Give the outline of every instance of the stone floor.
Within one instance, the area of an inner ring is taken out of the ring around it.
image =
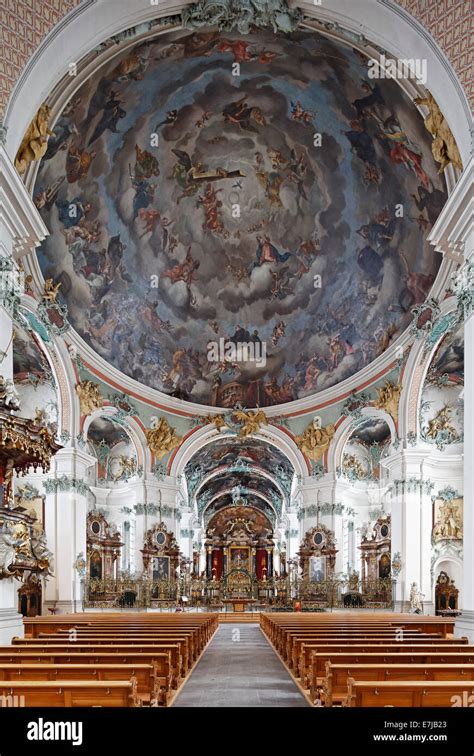
[[[175,707],[301,707],[308,705],[304,697],[300,692],[276,654],[257,625],[251,624],[221,625],[189,678],[173,703]]]

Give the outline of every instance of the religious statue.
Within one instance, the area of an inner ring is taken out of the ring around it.
[[[162,459],[166,454],[178,446],[181,442],[181,437],[177,435],[176,430],[170,426],[166,418],[164,417],[159,418],[155,416],[151,418],[151,428],[144,430],[148,445],[151,451],[158,459]]]
[[[48,145],[48,137],[55,135],[49,128],[48,124],[51,113],[50,109],[47,105],[42,104],[31,122],[22,140],[15,159],[15,167],[20,175],[24,174],[29,164],[34,161],[38,161],[45,155]]]
[[[37,561],[39,569],[48,575],[52,575],[53,565],[53,554],[47,547],[46,535],[40,523],[38,521],[32,525],[31,550],[34,557]]]
[[[413,582],[411,585],[410,596],[410,612],[419,614],[423,612],[422,600],[425,596],[418,589],[417,583]]]
[[[462,540],[463,536],[462,519],[460,516],[459,506],[452,501],[447,501],[440,507],[439,516],[433,528],[433,540],[436,541],[444,539],[458,540]]]
[[[90,380],[86,380],[76,385],[76,392],[80,400],[80,404],[81,414],[85,415],[89,415],[96,410],[102,407],[104,400],[100,393],[100,389],[98,384]]]
[[[16,554],[15,547],[16,543],[11,529],[4,521],[0,525],[0,578],[10,577],[16,573],[9,570],[16,558]]]
[[[367,477],[367,473],[362,464],[355,455],[345,453],[343,456],[342,465],[343,471],[346,476],[352,480],[361,480]]]
[[[429,111],[427,116],[424,121],[425,127],[433,137],[432,148],[433,157],[441,165],[437,173],[442,173],[447,166],[451,163],[462,172],[463,169],[462,160],[454,137],[450,129],[448,124],[432,94],[427,90],[427,97],[416,97],[414,101],[417,105],[425,106]]]
[[[427,438],[437,441],[440,437],[447,442],[455,440],[458,436],[455,428],[451,423],[451,408],[447,405],[446,405],[440,409],[433,419],[429,420],[428,427],[425,434]]]
[[[30,537],[29,529],[25,522],[18,522],[13,529],[13,536],[16,543],[15,548],[17,555],[28,557],[32,556]]]
[[[113,482],[117,482],[123,479],[127,480],[131,477],[136,474],[137,470],[137,466],[136,461],[134,457],[128,457],[125,455],[120,455],[118,463],[118,467],[115,473],[112,477]]]
[[[47,278],[44,284],[44,288],[42,298],[48,302],[52,304],[57,304],[57,297],[59,290],[61,286],[61,282],[54,284],[53,278]]]
[[[6,379],[0,375],[0,408],[12,411],[16,411],[20,409],[20,399],[12,380]]]
[[[353,570],[349,577],[349,590],[352,591],[358,591],[359,581],[359,573],[355,570]]]
[[[262,410],[252,411],[253,410],[247,411],[239,409],[234,411],[232,414],[236,421],[241,425],[239,433],[239,437],[245,438],[259,431],[261,425],[267,425],[268,421],[266,415]]]
[[[320,460],[325,452],[328,448],[335,433],[335,425],[329,424],[325,427],[320,427],[319,422],[315,418],[301,435],[294,437],[297,445],[306,456],[315,461]]]
[[[376,389],[378,396],[375,405],[376,408],[384,410],[396,421],[398,416],[398,406],[402,387],[400,385],[396,385],[389,381],[386,381],[383,387]]]
[[[223,414],[212,415],[208,414],[205,418],[206,421],[211,424],[214,424],[218,432],[221,432],[222,428],[226,427],[226,423]]]

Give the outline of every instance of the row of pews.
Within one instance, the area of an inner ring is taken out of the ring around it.
[[[218,627],[217,614],[97,614],[91,613],[45,617],[25,618],[25,638],[13,638],[12,645],[0,647],[0,698],[4,706],[77,707],[105,706],[110,707],[167,706],[172,696],[187,676]]]
[[[474,646],[468,645],[468,638],[453,638],[454,619],[391,614],[356,615],[352,614],[274,614],[260,615],[260,627],[310,701],[314,706],[381,707],[447,707],[468,705],[465,701],[474,701]]]

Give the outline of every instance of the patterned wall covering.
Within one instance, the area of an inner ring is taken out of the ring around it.
[[[11,92],[28,60],[54,25],[58,23],[70,10],[80,4],[81,0],[3,0],[0,9],[0,116],[1,118]],[[469,44],[473,24],[469,0],[399,0],[398,4],[414,16],[432,35],[448,57],[459,77],[472,104],[474,100],[474,82],[470,74],[472,67],[472,49]]]
[[[79,4],[81,0],[4,0],[0,5],[0,118],[5,107],[11,92],[25,65],[42,41],[50,31],[67,13]]]
[[[397,0],[397,3],[418,20],[431,34],[443,51],[453,66],[463,86],[472,106],[474,102],[474,80],[472,76],[473,54],[471,42],[474,24],[470,0],[406,0]]]

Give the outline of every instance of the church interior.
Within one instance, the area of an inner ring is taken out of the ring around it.
[[[472,9],[466,0],[288,0],[146,0],[14,0],[1,18],[0,201],[0,708],[129,708],[269,707],[338,709],[474,707],[474,331],[472,103]]]

